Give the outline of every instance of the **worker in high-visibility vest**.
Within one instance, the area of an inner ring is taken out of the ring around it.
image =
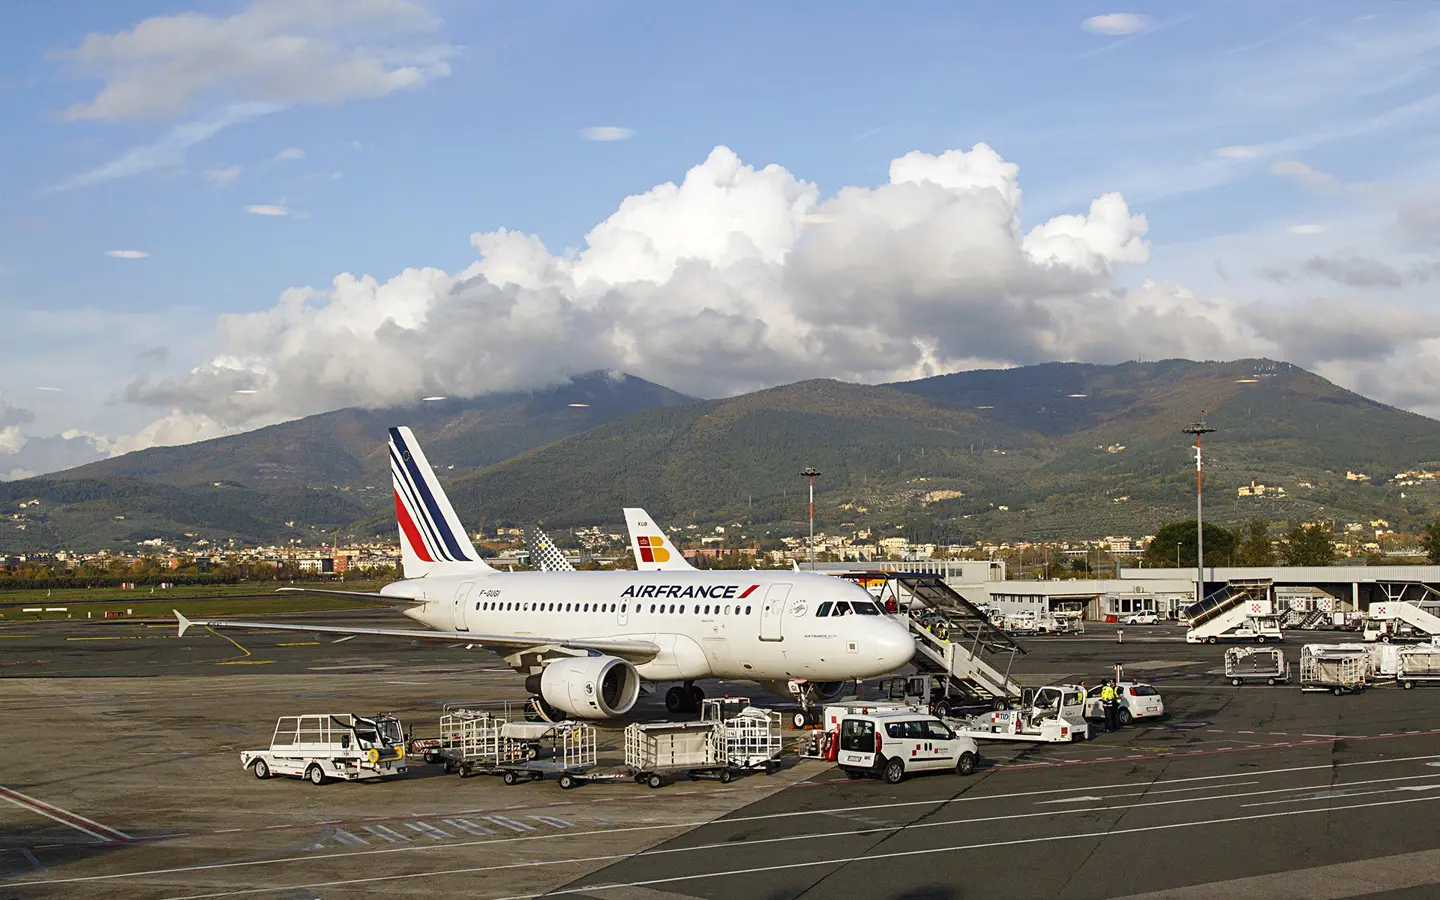
[[[1105,714],[1106,732],[1114,732],[1117,728],[1119,695],[1113,682],[1107,681],[1100,694]]]

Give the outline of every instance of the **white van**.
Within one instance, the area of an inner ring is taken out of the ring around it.
[[[972,738],[958,734],[937,717],[912,711],[894,710],[847,716],[840,722],[837,761],[848,777],[855,779],[878,773],[888,784],[896,784],[911,772],[948,770],[965,776],[973,773],[981,761],[978,745]]]

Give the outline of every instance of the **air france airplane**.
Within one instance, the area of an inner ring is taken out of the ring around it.
[[[838,578],[794,571],[498,572],[481,560],[409,428],[390,428],[390,453],[404,579],[384,586],[378,594],[332,591],[380,600],[398,607],[426,630],[187,619],[176,612],[182,634],[191,625],[465,641],[491,649],[521,674],[544,717],[610,718],[626,715],[637,701],[642,681],[681,683],[666,694],[666,706],[673,713],[695,709],[704,695],[693,682],[709,678],[754,680],[779,693],[792,687],[804,710],[849,679],[876,677],[907,664],[916,650],[907,628],[886,616],[864,589]]]

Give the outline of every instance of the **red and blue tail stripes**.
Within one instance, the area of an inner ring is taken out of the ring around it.
[[[479,558],[439,486],[420,448],[407,429],[393,427],[389,429],[390,440],[389,449],[398,523],[403,537],[416,557],[425,562],[471,562]]]

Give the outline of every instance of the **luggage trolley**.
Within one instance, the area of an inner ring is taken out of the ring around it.
[[[502,763],[498,767],[505,783],[510,786],[521,780],[540,781],[548,774],[557,776],[562,789],[570,789],[585,780],[592,780],[595,776],[590,772],[597,765],[597,732],[593,725],[566,720],[558,723],[510,722],[501,727],[502,739],[512,746],[538,748],[535,756]]]
[[[715,725],[718,743],[719,759],[732,771],[762,771],[767,775],[780,767],[778,758],[782,751],[781,723],[783,718],[779,712],[752,706],[749,698],[708,699],[702,701],[701,722]]]
[[[728,784],[734,775],[723,758],[723,745],[717,738],[718,728],[715,722],[665,722],[648,724],[634,723],[625,728],[625,765],[636,781],[657,789],[682,773],[692,778],[713,776]]]
[[[1225,677],[1235,686],[1251,683],[1263,682],[1268,685],[1288,683],[1291,677],[1290,664],[1284,657],[1283,651],[1277,648],[1267,647],[1232,646],[1225,651]]]
[[[1328,691],[1337,696],[1347,693],[1359,693],[1366,688],[1370,665],[1370,655],[1364,647],[1307,644],[1302,648],[1300,682],[1303,691]]]

